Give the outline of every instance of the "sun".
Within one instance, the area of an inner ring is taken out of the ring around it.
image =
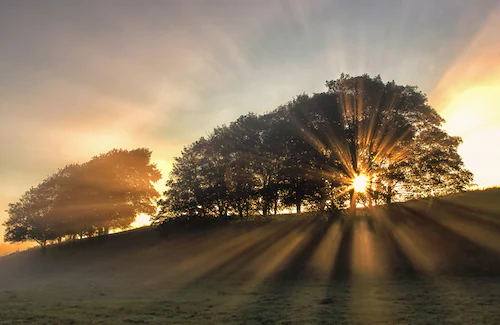
[[[356,175],[352,180],[352,186],[355,192],[359,192],[364,193],[368,187],[369,179],[365,174],[359,173],[361,174]]]
[[[143,213],[137,215],[135,221],[130,225],[134,228],[136,228],[150,225],[151,223],[150,216]]]

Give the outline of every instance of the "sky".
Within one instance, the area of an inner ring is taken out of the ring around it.
[[[7,203],[16,201],[27,190],[68,163],[83,162],[98,154],[117,148],[147,147],[153,150],[153,159],[166,177],[174,159],[186,145],[210,132],[216,126],[231,122],[244,113],[267,113],[299,94],[325,91],[325,81],[338,78],[341,73],[379,75],[386,81],[418,86],[428,96],[430,104],[448,121],[445,127],[450,134],[461,136],[464,141],[459,151],[479,186],[500,185],[500,171],[496,168],[500,155],[500,147],[494,143],[500,135],[500,2],[487,0],[343,1],[309,0],[276,1],[268,0],[159,1],[107,0],[70,1],[6,0],[0,3],[0,223],[6,220]]]

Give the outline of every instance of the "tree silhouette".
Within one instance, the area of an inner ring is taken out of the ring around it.
[[[350,207],[354,210],[359,199],[372,205],[461,191],[471,184],[472,174],[465,169],[457,150],[461,138],[448,136],[442,128],[444,120],[427,103],[427,98],[415,87],[397,85],[393,82],[384,83],[379,76],[373,78],[367,75],[356,77],[342,75],[339,79],[326,82],[327,91],[310,96],[303,94],[272,112],[259,116],[252,114],[242,116],[228,126],[218,127],[207,139],[203,138],[186,148],[176,160],[167,183],[165,198],[159,202],[161,210],[157,217],[160,222],[171,216],[208,217],[235,215],[250,215],[251,210],[264,216],[286,207],[294,207],[298,213],[303,209],[320,211],[342,209],[349,194]],[[360,175],[367,179],[367,189],[357,194],[352,183]]]
[[[139,213],[155,214],[156,210],[155,201],[159,195],[152,185],[162,177],[155,165],[150,163],[151,151],[144,149],[129,150],[113,150],[105,154],[95,157],[87,163],[69,165],[47,178],[39,185],[26,192],[18,202],[9,205],[8,213],[9,217],[5,224],[6,228],[5,241],[14,242],[33,240],[39,243],[42,247],[46,245],[48,241],[60,240],[65,237],[72,238],[105,234],[111,229],[125,228],[129,227]]]
[[[363,173],[369,175],[373,184],[376,198],[380,197],[390,204],[396,195],[402,200],[433,195],[440,195],[463,190],[472,182],[472,174],[464,168],[461,158],[456,151],[461,141],[459,137],[451,137],[441,128],[444,121],[433,108],[427,104],[427,98],[414,87],[397,85],[393,82],[384,84],[379,77],[371,78],[366,75],[359,77],[351,77],[343,75],[339,80],[328,82],[329,91],[335,94],[340,100],[347,131],[346,143],[351,144],[348,151],[353,166],[346,166],[355,174]]]

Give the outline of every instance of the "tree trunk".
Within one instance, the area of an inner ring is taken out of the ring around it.
[[[249,217],[250,217],[250,202],[246,201],[245,204],[245,208],[246,216]]]
[[[243,218],[244,214],[244,208],[243,203],[239,203],[237,208],[238,210],[238,211],[240,218]]]
[[[351,190],[350,193],[350,210],[349,212],[351,216],[356,216],[356,207],[357,195],[355,191],[353,190]]]
[[[326,205],[326,198],[322,198],[320,201],[319,207],[319,211],[317,212],[322,213],[325,211]]]
[[[266,200],[265,202],[264,200],[262,210],[263,217],[267,217],[268,215],[269,208],[269,204]]]
[[[296,213],[300,214],[301,212],[301,200],[300,200],[296,202]]]
[[[38,242],[41,248],[41,252],[44,256],[46,254],[47,244],[47,240],[43,239],[45,240],[42,240]]]
[[[390,184],[388,187],[388,190],[385,196],[387,206],[388,204],[389,206],[392,202],[392,187]]]

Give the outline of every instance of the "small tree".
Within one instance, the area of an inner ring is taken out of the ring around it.
[[[95,157],[90,161],[81,165],[76,164],[67,166],[45,180],[36,187],[32,188],[23,195],[18,202],[9,205],[8,213],[10,218],[3,224],[6,226],[5,241],[12,242],[19,242],[31,240],[35,241],[43,247],[48,241],[59,240],[66,236],[73,238],[108,233],[109,229],[125,228],[129,227],[139,213],[155,214],[156,208],[155,202],[159,194],[152,185],[162,177],[155,165],[150,162],[151,151],[142,148],[130,151],[124,150],[114,150],[102,155]]]

